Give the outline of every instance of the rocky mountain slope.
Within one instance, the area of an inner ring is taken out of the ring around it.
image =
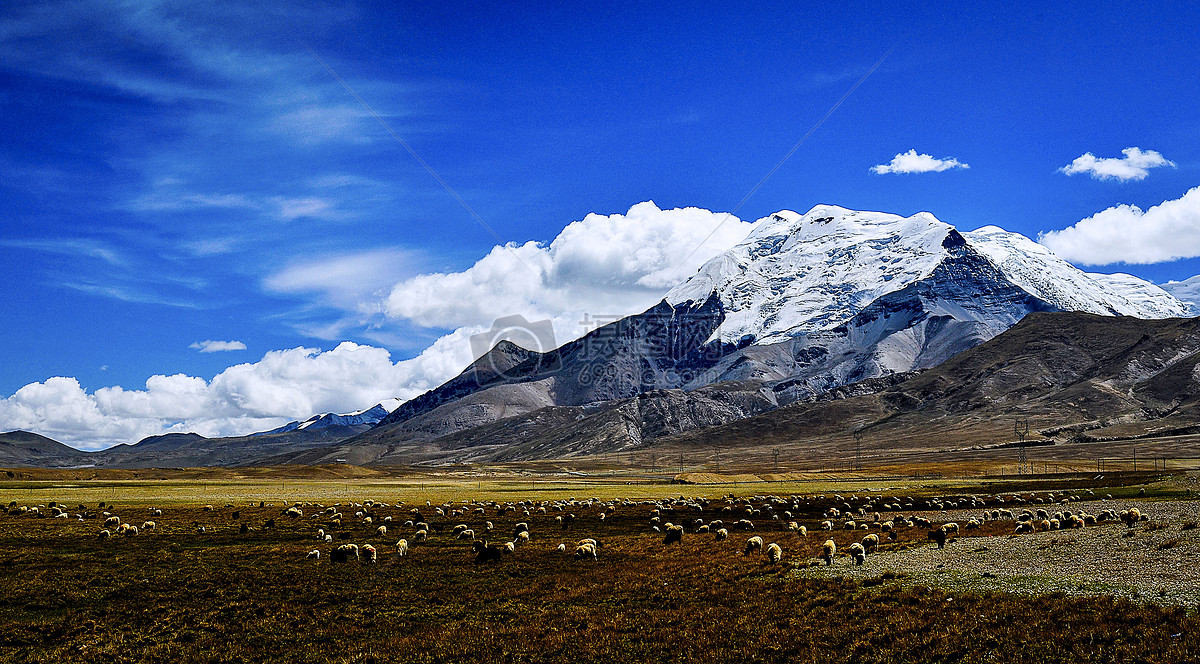
[[[399,407],[378,425],[389,433],[371,432],[364,439],[416,444],[552,406],[575,407],[630,398],[653,390],[693,390],[721,382],[754,383],[751,393],[768,386],[775,404],[784,405],[857,381],[932,367],[1005,331],[1030,312],[1068,310],[1149,318],[1183,316],[1188,308],[1161,288],[1130,276],[1086,274],[1023,236],[992,227],[964,234],[924,212],[908,217],[819,205],[803,215],[785,211],[759,221],[745,241],[713,259],[651,309],[596,330],[547,354],[535,353],[503,342],[453,380]]]

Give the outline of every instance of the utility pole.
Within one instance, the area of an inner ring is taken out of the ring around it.
[[[1019,462],[1018,475],[1030,474],[1032,470],[1029,465],[1025,439],[1029,430],[1028,418],[1023,421],[1018,419],[1014,423],[1014,433],[1019,437],[1018,456]]]
[[[774,448],[773,451],[774,470],[777,475],[779,471],[779,456],[780,452],[779,452],[778,448]]]
[[[864,432],[861,428],[853,432],[855,443],[855,457],[854,470],[860,471],[862,470],[861,461],[861,441],[864,436]]]

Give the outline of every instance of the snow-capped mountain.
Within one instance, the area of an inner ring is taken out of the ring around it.
[[[1058,309],[1149,318],[1185,316],[1188,308],[1163,289],[1129,275],[1086,274],[1026,237],[992,226],[961,234],[926,211],[907,217],[885,213],[856,211],[820,204],[803,215],[785,210],[758,221],[746,240],[703,265],[698,274],[666,294],[667,303],[702,302],[713,292],[720,298],[726,317],[713,339],[732,343],[750,336],[757,343],[775,343],[803,334],[836,328],[885,294],[896,292],[928,277],[963,243],[988,259],[1010,283]]]
[[[890,377],[935,366],[1006,331],[1032,312],[1075,311],[1153,319],[1189,315],[1187,306],[1161,288],[1132,276],[1085,273],[1023,236],[990,226],[965,234],[925,212],[906,217],[819,204],[804,215],[786,210],[758,220],[744,241],[705,263],[697,274],[668,292],[664,300],[642,313],[619,320],[546,354],[498,346],[455,378],[399,407],[362,439],[405,449],[507,418],[550,412],[556,407],[602,408],[617,401],[669,390],[695,391],[718,383],[726,387],[714,392],[736,407],[709,410],[731,418],[806,399],[864,379]],[[643,438],[632,418],[624,420],[631,428],[627,441],[614,443],[616,450]]]
[[[388,399],[369,408],[344,414],[328,413],[315,415],[304,421],[293,421],[283,426],[257,435],[275,434],[299,430],[316,429],[334,426],[348,426],[375,425],[385,418],[391,412],[401,405],[404,401],[397,399]]]
[[[1170,281],[1162,285],[1162,288],[1184,304],[1188,309],[1187,315],[1192,317],[1200,315],[1200,275],[1181,281]]]

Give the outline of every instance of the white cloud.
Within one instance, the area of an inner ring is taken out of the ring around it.
[[[495,318],[518,313],[529,318],[560,318],[573,324],[584,311],[594,315],[625,315],[642,311],[660,300],[668,289],[694,274],[704,262],[746,237],[752,224],[727,215],[696,208],[660,209],[651,201],[632,206],[626,214],[590,215],[567,226],[548,246],[533,242],[495,247],[484,257],[462,272],[419,275],[396,284],[386,301],[386,314],[423,326],[448,329],[470,326],[487,327]],[[560,343],[576,336],[576,332],[563,329]],[[711,239],[703,239],[716,228]]]
[[[297,263],[264,281],[264,288],[286,293],[317,293],[337,307],[366,309],[383,307],[389,315],[424,327],[450,330],[414,358],[393,363],[386,349],[345,342],[326,352],[308,347],[267,352],[258,362],[232,366],[210,380],[183,375],[150,377],[141,391],[109,386],[88,394],[74,378],[57,377],[28,385],[0,401],[0,430],[28,429],[84,449],[96,449],[163,433],[193,431],[206,436],[243,435],[323,412],[346,412],[367,407],[388,398],[409,399],[439,385],[467,367],[474,358],[471,336],[488,330],[494,319],[518,313],[533,321],[550,318],[559,344],[624,315],[641,311],[660,300],[667,289],[694,274],[702,263],[744,238],[753,225],[730,216],[694,208],[661,210],[649,202],[633,206],[626,215],[591,215],[566,227],[548,246],[534,243],[496,247],[466,271],[447,274],[425,274],[395,283],[397,270],[412,268],[411,256],[399,250],[382,250]]]
[[[197,350],[202,353],[208,353],[226,351],[246,350],[246,345],[240,341],[226,341],[207,340],[190,344],[189,348]]]
[[[1089,152],[1077,158],[1070,164],[1057,170],[1068,175],[1087,173],[1098,180],[1113,179],[1124,181],[1144,179],[1148,174],[1148,169],[1163,166],[1175,166],[1174,163],[1164,158],[1159,152],[1152,150],[1143,151],[1136,147],[1130,147],[1123,150],[1124,158],[1098,158]]]
[[[186,375],[152,376],[141,391],[107,386],[89,394],[74,377],[56,377],[24,386],[11,396],[0,400],[0,430],[27,429],[83,449],[98,449],[122,442],[135,442],[148,436],[172,432],[195,432],[209,437],[244,434],[268,429],[321,412],[347,412],[367,407],[388,398],[410,399],[460,372],[471,360],[467,329],[441,338],[417,358],[393,363],[387,350],[345,342],[330,351],[302,348],[267,352],[258,362],[231,366],[210,381]]]
[[[264,279],[263,286],[268,291],[287,294],[319,294],[325,303],[343,310],[362,313],[377,312],[380,307],[379,301],[398,280],[416,271],[415,266],[420,264],[421,259],[416,253],[394,248],[389,248],[350,254],[340,254],[298,261]]]
[[[918,154],[914,148],[909,151],[895,155],[890,163],[874,166],[869,169],[876,174],[885,174],[894,173],[899,174],[914,173],[939,172],[955,168],[967,169],[970,165],[960,162],[954,158],[939,159],[927,154]]]
[[[1146,264],[1200,256],[1200,186],[1190,190],[1178,199],[1168,200],[1145,211],[1136,206],[1122,204],[1097,213],[1063,230],[1040,233],[1037,240],[1064,259],[1087,265],[1105,265],[1115,263]]]

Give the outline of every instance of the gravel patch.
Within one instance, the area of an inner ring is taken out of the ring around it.
[[[1130,530],[1117,521],[1085,528],[1004,536],[974,537],[967,531],[940,551],[933,543],[870,556],[864,565],[855,567],[847,557],[836,558],[833,566],[801,568],[794,573],[799,576],[826,577],[875,578],[886,572],[902,574],[905,582],[961,591],[994,591],[1031,594],[1059,592],[1072,595],[1107,595],[1165,604],[1200,606],[1200,528],[1182,529],[1184,524],[1200,522],[1200,501],[1107,501],[1075,502],[1066,507],[1074,513],[1081,509],[1093,514],[1109,508],[1118,512],[1134,506],[1150,518]],[[981,510],[957,510],[941,513],[918,513],[937,522],[964,520],[981,514]]]

